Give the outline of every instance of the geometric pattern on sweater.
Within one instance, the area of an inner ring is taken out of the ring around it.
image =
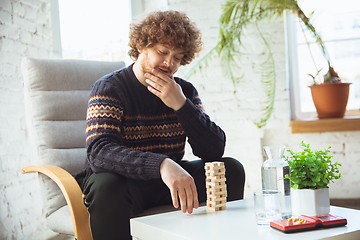
[[[176,115],[173,113],[167,113],[156,116],[138,116],[140,115],[130,116],[126,115],[120,106],[120,102],[115,98],[99,94],[90,98],[89,101],[87,113],[87,123],[86,132],[87,136],[86,141],[87,142],[93,138],[104,134],[104,131],[110,130],[113,134],[116,132],[121,135],[123,141],[123,145],[131,149],[146,152],[155,152],[167,155],[184,155],[185,141],[184,143],[185,134],[180,124],[176,119]],[[159,124],[159,119],[162,119],[163,124]]]
[[[204,107],[201,100],[200,99],[199,95],[197,95],[194,97],[194,101],[195,103],[194,105],[202,112],[200,113],[206,114],[205,109],[204,111]]]
[[[176,123],[172,124],[157,125],[145,126],[134,126],[124,127],[123,130],[123,138],[126,139],[143,139],[157,137],[166,137],[181,136],[185,133],[184,132],[181,127],[181,123]]]
[[[136,118],[125,115],[123,117],[123,124],[121,133],[121,137],[123,141],[123,144],[131,149],[146,152],[152,152],[159,153],[170,156],[177,155],[181,156],[184,154],[185,142],[186,137],[181,125],[178,121],[175,114],[171,113],[167,113],[160,116],[137,116]]]
[[[97,106],[93,106],[89,107],[86,120],[89,120],[93,118],[106,117],[110,118],[115,118],[118,120],[120,120],[123,114],[123,112],[118,109],[114,107],[112,107],[101,105],[100,106],[96,105]]]
[[[161,152],[159,151],[160,149],[162,154],[171,156],[172,155],[174,154],[174,149],[182,149],[185,147],[185,143],[183,142],[184,143],[168,144],[161,144],[148,146],[136,147],[128,147],[131,149],[139,151],[147,152]],[[183,153],[183,150],[180,150],[180,153]],[[166,151],[167,149],[168,151],[168,152]]]
[[[108,96],[97,95],[90,98],[88,107],[87,112],[87,119],[85,120],[89,120],[93,118],[105,118],[103,117],[111,118],[115,118],[120,121],[122,116],[123,116],[123,112],[119,107],[110,105],[108,102],[104,104],[98,105],[97,102],[101,102],[106,99],[111,100],[115,102],[117,100],[116,99],[108,97]]]
[[[121,121],[122,116],[123,118],[123,113],[122,109],[118,105],[116,99],[108,96],[100,95],[95,95],[89,99],[89,101],[86,120],[87,120],[86,134],[87,134],[86,142],[87,142],[94,137],[98,136],[102,134],[101,130],[106,130],[108,129],[115,130],[120,133],[121,131],[120,127],[114,124],[111,124],[111,120]],[[109,119],[109,122],[103,122],[99,120]]]

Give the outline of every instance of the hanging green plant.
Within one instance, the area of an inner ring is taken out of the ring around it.
[[[263,42],[266,49],[266,60],[261,63],[262,80],[266,94],[266,98],[264,102],[265,106],[262,110],[262,115],[261,119],[253,122],[260,128],[266,125],[272,113],[275,101],[276,78],[275,63],[268,39],[262,34],[261,30],[258,26],[259,22],[265,19],[281,17],[287,11],[296,14],[299,19],[305,27],[312,35],[316,40],[320,47],[328,63],[329,70],[325,77],[325,82],[334,80],[338,75],[331,66],[329,57],[324,44],[320,36],[316,31],[315,28],[299,6],[296,0],[227,0],[222,7],[222,13],[220,18],[219,39],[218,43],[189,70],[184,79],[188,79],[198,71],[208,66],[209,62],[215,57],[220,57],[222,64],[224,75],[230,77],[234,85],[242,79],[243,75],[237,76],[233,72],[241,67],[239,60],[243,54],[241,50],[244,45],[243,43],[244,31],[249,25],[253,25]]]

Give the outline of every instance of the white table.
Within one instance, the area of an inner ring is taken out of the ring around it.
[[[205,206],[194,210],[193,214],[184,214],[180,211],[166,213],[131,219],[131,233],[134,239],[149,240],[182,240],[186,239],[199,240],[212,240],[235,239],[256,240],[260,239],[293,240],[332,239],[360,240],[360,210],[356,210],[331,206],[331,214],[346,217],[348,222],[346,226],[324,229],[323,228],[311,231],[286,234],[270,227],[261,227],[256,224],[254,209],[253,199],[246,199],[227,203],[227,210],[219,211],[212,213],[207,213]]]

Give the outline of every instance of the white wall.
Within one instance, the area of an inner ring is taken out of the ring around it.
[[[257,129],[252,121],[258,119],[260,114],[261,90],[258,53],[264,49],[258,42],[255,32],[249,31],[246,42],[249,42],[249,54],[243,58],[243,65],[238,72],[245,73],[244,80],[234,88],[231,80],[222,76],[219,60],[214,60],[206,70],[190,79],[197,88],[203,101],[207,112],[227,133],[227,146],[225,155],[236,157],[244,164],[247,174],[245,197],[252,198],[252,192],[260,188],[260,167],[263,161],[262,146],[283,144],[288,148],[299,150],[301,140],[309,143],[315,148],[324,148],[331,144],[335,160],[343,164],[342,168],[343,178],[335,184],[331,185],[330,192],[332,198],[360,198],[360,178],[356,175],[360,165],[360,131],[348,132],[297,134],[292,134],[289,126],[288,89],[286,81],[284,29],[282,19],[274,23],[265,23],[262,27],[268,35],[272,36],[271,44],[275,52],[277,80],[277,92],[274,113],[268,125],[262,130]],[[41,206],[41,201],[36,174],[20,175],[21,168],[30,164],[33,155],[29,146],[25,121],[22,82],[20,66],[21,58],[25,56],[47,58],[53,57],[50,9],[50,0],[0,0],[0,112],[4,115],[0,120],[0,239],[47,239],[53,234],[46,228]],[[205,46],[203,54],[215,44],[218,36],[218,22],[221,12],[221,5],[225,0],[142,0],[147,12],[154,9],[172,9],[185,11],[201,30]],[[179,70],[179,76],[183,76],[187,69]],[[193,158],[188,152],[187,157]]]
[[[21,169],[31,163],[32,153],[29,145],[25,122],[22,80],[20,61],[25,56],[47,58],[52,57],[52,36],[50,10],[50,2],[46,0],[0,0],[0,7],[0,110],[1,114],[0,123],[0,239],[45,239],[53,235],[51,231],[47,229],[43,213],[38,182],[36,174],[21,175]]]

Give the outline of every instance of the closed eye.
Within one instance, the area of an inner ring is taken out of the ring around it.
[[[183,59],[184,55],[181,54],[181,55],[174,56],[175,61],[179,62]]]

